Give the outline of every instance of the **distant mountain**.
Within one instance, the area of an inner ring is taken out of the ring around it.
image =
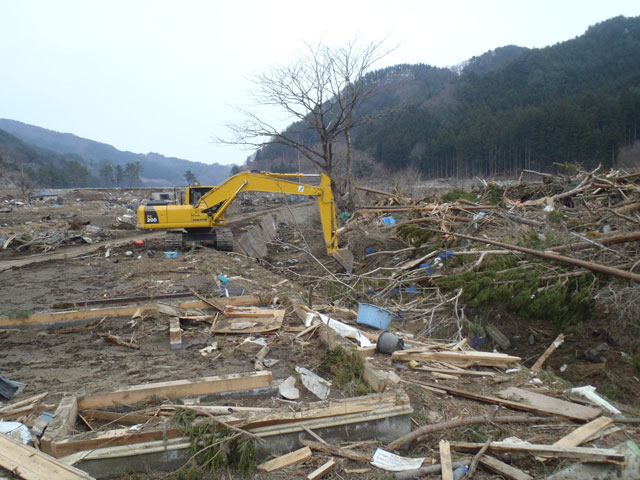
[[[640,46],[640,16],[631,18],[620,16],[589,27],[584,35],[548,47],[529,49],[511,45],[494,49],[451,69],[440,69],[426,65],[397,65],[366,74],[365,80],[378,87],[379,94],[365,103],[357,114],[389,112],[370,123],[354,129],[352,136],[356,157],[364,158],[365,172],[374,171],[376,162],[393,171],[411,167],[430,177],[492,175],[514,175],[525,169],[552,171],[557,163],[576,163],[588,168],[602,163],[606,168],[615,165],[621,148],[633,146],[640,138]],[[263,169],[275,163],[283,172],[296,166],[296,153],[280,145],[267,145],[252,157],[251,168]],[[305,133],[304,144],[317,141],[314,133]],[[304,131],[299,122],[294,131]]]
[[[16,121],[7,119],[0,119],[0,129],[4,130],[33,146],[63,155],[74,155],[75,159],[86,165],[96,178],[100,178],[99,170],[109,163],[114,167],[140,162],[142,169],[140,176],[145,186],[169,186],[185,184],[184,175],[187,170],[191,170],[201,184],[217,185],[229,175],[231,166],[216,164],[206,164],[173,157],[166,157],[157,153],[139,154],[126,151],[121,151],[110,145],[87,139],[68,133],[61,133]]]

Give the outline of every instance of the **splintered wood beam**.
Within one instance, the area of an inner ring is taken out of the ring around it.
[[[41,439],[41,448],[45,453],[52,454],[52,443],[57,440],[62,439],[71,433],[77,418],[78,407],[77,398],[74,396],[67,396],[62,398],[54,414]]]
[[[199,378],[191,380],[182,380],[154,383],[139,385],[108,393],[85,396],[78,399],[78,409],[82,410],[89,409],[97,409],[119,405],[131,405],[149,400],[153,397],[168,398],[179,398],[258,388],[269,387],[272,382],[272,373],[267,371],[248,374],[234,374]]]
[[[489,446],[487,450],[498,453],[511,452],[519,452],[528,453],[534,455],[548,456],[558,458],[566,458],[595,463],[624,463],[625,459],[625,455],[613,449],[608,449],[577,447],[568,447],[549,445],[542,445],[523,443],[492,442]],[[451,447],[456,450],[468,452],[473,452],[477,451],[485,445],[481,443],[463,442],[451,442]]]
[[[61,480],[93,480],[93,478],[87,473],[68,465],[63,464],[54,458],[42,452],[15,440],[8,436],[0,434],[0,466],[10,472],[25,480],[48,480],[52,479]]]
[[[539,411],[584,421],[592,420],[601,415],[602,411],[597,408],[581,405],[534,392],[515,387],[509,387],[497,393],[499,397],[523,403]]]
[[[305,447],[289,453],[258,465],[257,469],[261,471],[270,472],[281,469],[292,464],[300,462],[313,456],[309,447]]]
[[[560,346],[561,346],[564,341],[564,336],[561,332],[557,337],[534,364],[531,368],[531,371],[535,373],[541,368],[544,363],[553,352]]]
[[[444,361],[456,363],[489,366],[505,366],[506,364],[521,361],[520,357],[511,356],[506,354],[499,353],[468,351],[442,351],[438,352],[422,349],[414,349],[410,350],[402,350],[391,353],[394,360],[407,361],[413,360],[424,361]]]
[[[107,317],[129,317],[133,315],[140,309],[143,311],[158,311],[158,307],[155,303],[127,306],[58,312],[33,314],[25,318],[10,318],[6,316],[0,317],[0,328],[8,328],[26,326],[41,324],[63,324],[69,322],[86,320]],[[238,306],[247,305],[254,305],[260,303],[260,298],[256,296],[241,296],[217,299],[217,301],[225,305],[234,305]],[[201,300],[189,301],[180,303],[178,307],[185,309],[212,308],[209,304]]]

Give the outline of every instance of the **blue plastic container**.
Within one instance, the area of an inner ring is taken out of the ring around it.
[[[371,304],[363,303],[359,303],[358,308],[357,323],[370,326],[382,330],[386,330],[391,322],[393,314],[389,311]]]
[[[165,251],[164,254],[165,258],[176,258],[179,256],[179,252],[175,251]]]

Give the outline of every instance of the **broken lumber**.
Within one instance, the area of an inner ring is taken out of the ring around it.
[[[625,455],[620,453],[614,449],[608,449],[577,447],[568,447],[548,445],[533,444],[525,443],[493,442],[489,445],[488,450],[496,453],[513,452],[519,452],[528,453],[533,455],[550,456],[558,458],[565,458],[577,460],[584,462],[603,463],[623,463],[625,460]],[[474,452],[483,447],[484,443],[462,442],[451,442],[450,444],[453,449],[468,452]]]
[[[457,419],[437,424],[425,425],[396,440],[388,445],[389,449],[395,450],[407,444],[416,440],[421,437],[434,432],[470,425],[488,423],[557,423],[557,419],[549,417],[508,416],[499,416],[491,418],[479,416]]]
[[[479,460],[482,465],[504,477],[513,480],[534,480],[534,478],[518,469],[507,464],[490,456],[484,455]]]
[[[300,443],[305,446],[314,450],[320,451],[327,454],[365,463],[369,463],[373,460],[371,456],[350,450],[319,442],[305,439],[300,439]]]
[[[541,356],[534,364],[531,368],[531,371],[535,373],[541,368],[544,363],[553,352],[560,346],[561,346],[564,341],[564,336],[561,332],[557,337]]]
[[[606,246],[630,242],[640,241],[640,232],[635,232],[633,233],[617,236],[598,239],[597,240],[599,244]],[[570,244],[566,244],[548,249],[554,252],[558,252],[570,250],[577,250],[591,248],[595,245],[591,242],[584,241],[586,242],[579,242]]]
[[[114,423],[132,425],[158,422],[164,419],[161,417],[152,416],[130,413],[125,413],[115,412],[93,409],[84,410],[85,416],[90,419],[105,420]]]
[[[640,274],[635,273],[619,269],[560,255],[549,251],[542,251],[482,238],[475,237],[463,234],[452,232],[443,232],[439,231],[437,232],[453,235],[457,237],[464,238],[473,241],[493,245],[510,250],[517,251],[525,253],[549,260],[556,261],[584,268],[595,272],[602,273],[634,281],[640,283]]]
[[[31,404],[38,402],[44,398],[49,392],[45,392],[28,398],[5,406],[0,408],[0,415],[12,413],[14,411],[19,407],[22,407],[26,405]]]
[[[336,464],[335,460],[331,459],[319,467],[307,476],[307,480],[316,480],[322,477],[328,473]]]
[[[444,351],[436,352],[429,350],[417,349],[411,350],[400,350],[392,353],[393,360],[408,361],[412,360],[425,361],[443,361],[467,365],[475,365],[504,367],[508,364],[520,361],[520,357],[510,356],[506,354],[499,353],[468,351]]]
[[[6,435],[0,434],[0,467],[1,467],[25,480],[49,480],[54,478],[57,480],[94,480],[91,476],[81,470],[75,468],[64,464],[52,457],[46,454],[13,439]]]
[[[597,408],[581,405],[534,392],[515,387],[509,387],[497,393],[499,397],[524,403],[542,411],[569,418],[573,418],[585,421],[593,419],[601,415],[602,411]]]
[[[89,409],[98,409],[118,405],[130,405],[140,402],[147,401],[153,397],[161,397],[178,398],[212,394],[222,392],[244,390],[270,386],[272,381],[272,374],[268,371],[249,374],[234,374],[199,378],[192,380],[180,380],[139,385],[112,392],[85,396],[78,399],[78,409],[82,410]]]
[[[54,441],[62,439],[70,434],[75,424],[78,410],[77,405],[77,398],[74,396],[67,396],[62,398],[58,406],[41,439],[41,449],[46,453],[53,455],[52,450],[52,445]]]
[[[439,443],[439,449],[441,464],[441,472],[443,480],[453,480],[453,473],[450,446],[449,442],[446,440],[441,440]]]
[[[22,327],[41,324],[52,324],[86,320],[105,317],[129,317],[136,313],[139,309],[153,311],[158,311],[158,304],[143,304],[141,305],[127,306],[58,312],[33,314],[25,318],[11,318],[6,316],[0,317],[0,328],[7,328]],[[218,299],[226,305],[253,305],[261,302],[258,296],[241,296],[239,297],[231,297]],[[207,308],[211,307],[206,302],[199,300],[180,303],[179,307],[185,309]]]
[[[257,469],[261,471],[270,472],[281,469],[285,467],[305,460],[313,456],[309,447],[304,447],[300,449],[258,465]]]
[[[596,419],[586,424],[579,427],[553,444],[556,446],[578,446],[587,441],[594,435],[596,435],[613,424],[613,420],[604,416]]]
[[[420,382],[413,380],[406,383],[414,383],[421,386],[438,390],[451,394],[487,403],[502,405],[512,409],[532,412],[545,415],[553,415],[583,421],[591,420],[601,414],[600,410],[595,408],[587,407],[569,402],[563,402],[570,405],[570,409],[563,405],[564,408],[560,408],[556,405],[543,404],[541,405],[533,405],[506,399],[483,395],[469,391],[441,384],[434,384],[426,382]]]
[[[497,327],[492,324],[489,324],[484,327],[487,333],[500,347],[504,351],[508,350],[511,346],[511,342]]]

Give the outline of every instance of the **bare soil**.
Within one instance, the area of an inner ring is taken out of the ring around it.
[[[178,258],[164,258],[162,239],[147,236],[141,232],[115,228],[117,216],[130,214],[139,199],[126,192],[109,192],[98,195],[67,195],[59,208],[49,201],[14,209],[8,213],[0,213],[0,238],[24,232],[65,230],[76,217],[102,229],[101,245],[120,239],[123,244],[110,247],[110,257],[105,256],[106,247],[79,256],[73,245],[60,245],[54,252],[66,254],[62,258],[1,271],[0,303],[3,314],[16,316],[53,310],[52,305],[100,299],[187,292],[190,287],[205,295],[219,294],[218,274],[232,278],[231,285],[245,294],[259,295],[262,305],[278,305],[288,309],[282,330],[266,337],[270,344],[269,357],[280,361],[271,370],[278,381],[290,376],[296,364],[317,369],[325,350],[318,338],[293,339],[302,327],[287,302],[294,294],[320,305],[357,309],[346,290],[341,294],[322,280],[330,276],[324,265],[337,272],[335,263],[325,255],[318,222],[295,228],[282,226],[279,240],[261,263],[236,253],[229,254],[201,248],[183,251]],[[205,324],[184,325],[182,350],[169,349],[168,317],[156,314],[137,319],[104,318],[87,325],[0,331],[0,375],[26,383],[25,390],[11,401],[48,391],[45,401],[54,407],[62,396],[104,392],[142,383],[253,371],[253,359],[259,347],[244,342],[244,335],[211,336]],[[568,343],[554,354],[540,376],[541,390],[558,397],[570,385],[594,384],[600,389],[621,382],[607,382],[611,375],[625,375],[627,388],[616,393],[617,406],[628,416],[637,416],[640,385],[631,361],[614,349],[602,354],[606,363],[599,367],[582,357],[582,352],[606,333],[604,317],[567,332]],[[394,364],[389,356],[377,355],[375,360],[384,370],[393,370],[408,382],[406,387],[415,410],[414,424],[422,425],[470,416],[495,414],[496,407],[456,397],[438,395],[411,384],[412,380],[434,382],[430,373],[407,370],[406,364]],[[438,441],[442,439],[468,441],[515,436],[533,443],[552,443],[578,426],[561,420],[555,425],[485,425],[445,431],[425,437],[412,444],[407,454],[427,457],[427,464],[439,460]],[[497,326],[514,341],[509,354],[521,356],[525,365],[531,365],[558,334],[551,324],[531,325],[519,319],[506,316],[495,319]],[[489,395],[508,386],[527,386],[533,380],[525,368],[514,374],[500,377],[500,383],[463,375],[457,381],[435,380]],[[379,265],[363,256],[364,249],[373,245],[377,250],[402,248],[402,244],[372,227],[366,236],[349,240],[359,248],[356,258],[372,270]],[[228,215],[238,220],[231,226],[237,238],[255,219],[255,212],[275,207],[268,201],[256,205],[238,205]],[[539,479],[567,464],[557,460],[541,463],[531,458],[508,460]],[[288,478],[306,475],[329,458],[316,453],[311,461],[270,475],[254,474],[254,478]],[[596,446],[609,447],[630,438],[640,442],[640,434],[634,426],[596,442]],[[102,335],[108,333],[139,342],[139,351],[107,343]],[[354,478],[344,470],[368,466],[341,459],[329,478]],[[39,253],[32,248],[24,251],[0,250],[0,263]],[[417,335],[422,332],[427,319],[417,319],[393,327]],[[217,341],[221,356],[203,357],[198,350]],[[357,478],[390,478],[381,471],[372,468]],[[273,399],[250,400],[254,406],[280,405]],[[227,471],[214,473],[211,478],[244,478]],[[354,316],[333,310],[332,316],[354,323]],[[479,469],[475,479],[499,478]],[[355,449],[373,454],[376,444]],[[314,398],[301,387],[304,402]],[[480,348],[491,350],[495,347],[490,341]],[[136,246],[132,239],[143,239],[144,245]],[[313,257],[302,251],[309,244]]]

